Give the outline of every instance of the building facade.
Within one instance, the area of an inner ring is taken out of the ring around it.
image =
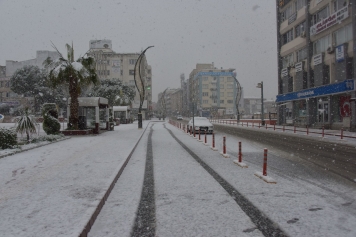
[[[59,54],[55,51],[48,51],[43,50],[39,51],[36,51],[36,58],[23,61],[6,60],[6,66],[0,66],[0,103],[8,105],[12,107],[16,107],[22,105],[23,107],[27,107],[31,108],[34,104],[34,100],[33,97],[24,97],[15,93],[11,91],[10,86],[10,77],[14,74],[16,70],[23,68],[25,66],[36,66],[42,69],[44,68],[43,62],[49,57],[53,60],[57,60],[59,58]]]
[[[297,126],[327,127],[336,129],[345,128],[354,129],[356,124],[355,89],[355,74],[356,62],[354,58],[356,51],[355,21],[356,15],[356,2],[351,0],[277,0],[277,28],[278,50],[278,95],[276,101],[278,109],[278,120],[279,124],[291,123]]]
[[[235,117],[237,114],[237,110],[236,101],[239,100],[239,111],[243,108],[242,88],[239,88],[237,83],[235,69],[231,68],[227,69],[217,69],[212,62],[212,64],[197,64],[195,69],[193,69],[189,76],[188,83],[188,89],[189,107],[190,115],[194,114],[199,116],[208,117],[215,117],[219,116],[230,117]],[[240,97],[240,100],[236,99]]]
[[[100,79],[117,79],[121,81],[126,85],[132,87],[136,92],[134,100],[132,103],[132,113],[135,117],[137,115],[140,100],[140,96],[135,85],[134,76],[134,71],[135,65],[140,53],[116,53],[112,48],[112,44],[111,40],[91,40],[89,44],[90,51],[87,53],[95,58],[96,66],[97,73]],[[148,119],[152,114],[152,70],[151,66],[147,64],[146,56],[144,56],[142,60],[141,69],[141,75],[144,81],[145,85],[145,100],[142,107],[143,111],[143,118]]]

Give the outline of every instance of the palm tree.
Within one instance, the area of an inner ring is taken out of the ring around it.
[[[36,133],[36,123],[34,115],[30,115],[28,111],[28,109],[27,107],[21,115],[14,118],[14,122],[16,123],[15,128],[16,126],[16,132],[21,133],[21,134],[26,133],[27,137],[27,141],[28,143],[30,138],[29,135],[31,133]]]
[[[96,85],[99,81],[98,77],[95,70],[95,63],[94,58],[90,57],[86,54],[75,61],[74,58],[74,51],[73,46],[66,44],[67,54],[67,58],[64,57],[52,43],[52,47],[57,51],[60,56],[58,60],[52,61],[49,57],[45,60],[44,64],[49,70],[49,76],[50,86],[54,88],[60,85],[68,85],[69,89],[69,94],[71,98],[70,105],[70,113],[68,126],[74,129],[78,129],[78,115],[79,105],[78,98],[81,92],[81,88],[92,84]]]

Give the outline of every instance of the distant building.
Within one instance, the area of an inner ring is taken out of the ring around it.
[[[10,86],[10,77],[14,74],[16,70],[23,68],[25,66],[37,66],[42,69],[44,68],[43,63],[49,56],[53,60],[59,59],[59,54],[55,51],[47,51],[43,50],[36,52],[36,58],[23,61],[6,60],[6,66],[0,66],[0,103],[6,104],[15,107],[22,105],[24,107],[30,107],[30,108],[34,105],[34,101],[33,97],[24,97],[15,93],[11,91]]]
[[[94,57],[96,62],[96,67],[97,73],[100,79],[117,79],[122,81],[125,85],[130,86],[135,89],[136,93],[133,103],[132,102],[133,108],[132,113],[133,115],[137,114],[140,98],[139,94],[135,85],[134,76],[134,70],[135,64],[140,54],[141,53],[118,53],[112,50],[112,44],[111,40],[91,40],[89,44],[90,49],[88,54]],[[144,56],[142,61],[141,68],[141,75],[145,83],[145,89],[146,93],[145,97],[145,101],[143,105],[143,118],[149,118],[152,114],[152,68],[147,62],[146,56]]]
[[[297,126],[327,127],[337,129],[341,127],[355,129],[356,125],[356,108],[355,104],[356,92],[355,74],[356,62],[354,58],[356,51],[356,6],[355,1],[347,0],[276,0],[277,12],[278,68],[278,95],[276,100],[278,109],[278,120],[279,124],[291,123]]]
[[[214,116],[235,117],[237,114],[236,100],[238,93],[241,97],[239,104],[239,112],[243,105],[243,95],[242,88],[239,89],[237,86],[235,69],[231,68],[225,69],[219,69],[215,68],[213,63],[211,64],[197,64],[195,69],[193,69],[189,76],[188,83],[188,89],[189,107],[190,115],[193,114],[206,117]]]

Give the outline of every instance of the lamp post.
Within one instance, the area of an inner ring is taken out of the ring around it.
[[[153,47],[155,46],[149,46],[140,54],[135,64],[134,71],[134,80],[135,84],[140,96],[140,102],[138,114],[138,128],[141,129],[142,129],[142,112],[141,114],[142,107],[145,97],[145,82],[142,78],[141,73],[141,65],[142,59],[145,53],[149,48]],[[138,71],[138,79],[136,76],[136,71]],[[138,65],[138,69],[137,67]]]
[[[261,124],[264,125],[265,125],[264,114],[264,110],[263,95],[263,81],[260,82],[262,83],[258,83],[256,87],[259,88],[261,88]]]

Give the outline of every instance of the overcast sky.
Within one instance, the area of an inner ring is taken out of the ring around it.
[[[148,63],[152,66],[153,94],[153,101],[157,101],[157,95],[167,87],[174,88],[180,87],[180,74],[184,72],[186,79],[198,63],[214,63],[217,68],[235,68],[239,82],[244,89],[244,97],[260,97],[260,89],[256,88],[257,82],[264,81],[264,94],[267,99],[275,99],[277,92],[277,53],[276,30],[276,0],[116,0],[0,0],[0,65],[4,66],[6,60],[22,61],[34,58],[37,50],[52,50],[51,41],[58,47],[60,51],[65,52],[65,44],[73,41],[76,57],[84,54],[89,48],[89,41],[93,39],[112,39],[113,50],[119,53],[139,52],[146,47],[152,45],[156,46],[146,52]]]

